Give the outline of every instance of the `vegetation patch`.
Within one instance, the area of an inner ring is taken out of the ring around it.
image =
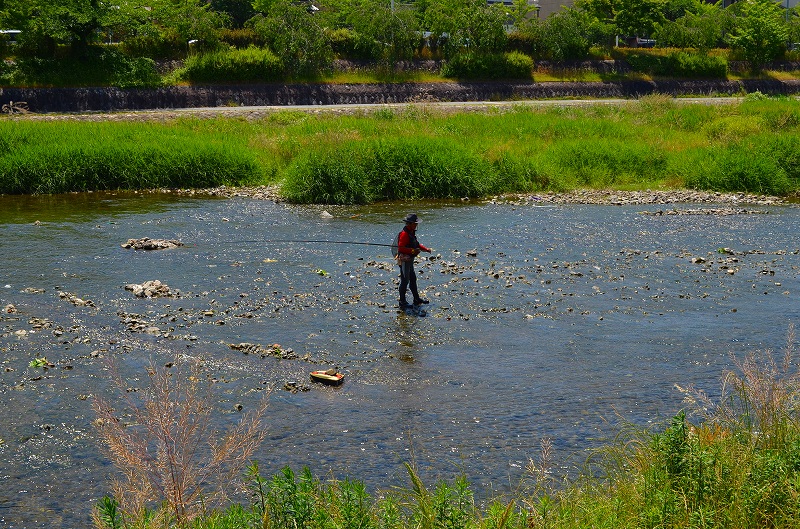
[[[264,82],[280,80],[283,76],[284,67],[280,59],[267,49],[249,47],[245,49],[235,49],[195,55],[188,58],[182,71],[176,74],[178,78],[193,82],[213,83]]]
[[[471,484],[463,477],[427,485],[412,464],[406,463],[408,485],[370,494],[362,482],[350,478],[321,481],[307,467],[298,472],[288,467],[270,477],[261,475],[257,461],[249,463],[238,484],[235,476],[264,438],[265,400],[208,450],[198,450],[209,433],[208,419],[213,395],[198,377],[149,366],[150,387],[145,389],[142,405],[124,396],[138,422],[127,426],[109,403],[97,398],[95,425],[122,479],[114,486],[114,495],[101,498],[92,515],[97,529],[123,528],[192,527],[198,529],[253,527],[303,528],[344,527],[364,529],[445,528],[503,529],[612,527],[616,528],[713,527],[744,529],[755,527],[794,528],[800,523],[800,511],[796,499],[800,491],[800,423],[796,409],[800,380],[800,365],[795,358],[793,330],[791,326],[785,352],[777,357],[769,349],[732,357],[733,368],[724,372],[716,401],[707,392],[690,386],[677,388],[685,397],[685,407],[670,420],[648,429],[622,423],[617,439],[593,451],[575,479],[556,476],[550,439],[542,439],[540,453],[529,458],[522,480],[508,493],[489,491],[489,501],[477,502]],[[237,503],[224,493],[235,483],[242,493]],[[156,458],[146,456],[151,446],[159,447]],[[125,396],[124,380],[117,378],[117,388]]]
[[[98,124],[11,122],[0,122],[2,153],[0,157],[0,190],[10,194],[42,194],[97,190],[190,187],[199,188],[247,183],[262,173],[252,152],[235,144],[210,142],[197,134],[180,134],[161,126],[111,123]]]
[[[49,193],[98,189],[178,187],[214,187],[220,185],[280,185],[282,197],[292,202],[358,204],[389,200],[480,197],[506,192],[563,192],[581,188],[632,190],[674,188],[787,195],[797,192],[800,176],[800,101],[756,95],[736,104],[710,105],[680,103],[666,96],[653,96],[623,104],[554,107],[525,104],[462,113],[420,105],[341,114],[288,111],[267,113],[260,119],[241,120],[236,118],[182,119],[161,123],[102,122],[37,122],[29,115],[0,121],[0,193]]]

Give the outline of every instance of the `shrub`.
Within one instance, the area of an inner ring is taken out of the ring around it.
[[[139,35],[126,38],[121,44],[121,48],[127,55],[134,56],[149,57],[155,59],[176,59],[185,57],[187,50],[187,44],[176,35]]]
[[[591,141],[579,140],[565,140],[554,145],[546,154],[562,171],[572,175],[581,186],[602,187],[612,185],[625,184],[658,179],[666,168],[667,157],[661,150],[644,144],[631,143],[620,139],[600,138]]]
[[[281,189],[282,194],[288,201],[298,203],[348,204],[365,204],[373,201],[375,197],[369,185],[364,151],[357,143],[321,152],[314,151],[298,157],[287,170],[286,177]]]
[[[367,171],[371,178],[371,186],[376,197],[380,200],[410,200],[424,198],[454,198],[482,196],[494,189],[494,173],[489,163],[462,146],[456,140],[423,137],[379,141],[374,147]]]
[[[499,159],[494,162],[494,169],[498,176],[498,190],[510,192],[541,191],[564,191],[568,188],[561,186],[561,181],[554,176],[559,171],[549,172],[541,162],[536,159],[513,155],[505,152]]]
[[[508,35],[507,46],[507,51],[515,51],[529,55],[533,55],[537,45],[535,37],[530,33],[513,32]]]
[[[712,56],[682,52],[677,52],[669,56],[667,70],[663,75],[668,75],[671,70],[672,75],[691,78],[725,78],[727,75],[727,60],[719,56]]]
[[[317,151],[301,156],[288,168],[282,193],[290,202],[311,203],[360,204],[384,200],[410,200],[424,198],[454,198],[482,196],[500,188],[499,180],[491,164],[460,145],[456,140],[417,137],[368,142],[353,142],[333,147],[325,151]]]
[[[189,57],[181,74],[183,79],[193,82],[256,82],[275,81],[283,78],[283,66],[280,60],[269,50],[250,47],[243,50],[229,50],[196,55]]]
[[[265,41],[251,28],[239,28],[237,29],[225,29],[221,31],[220,38],[223,43],[238,49],[246,49],[252,46],[258,47],[262,47],[265,45]]]
[[[774,195],[786,195],[792,188],[787,173],[769,153],[754,151],[751,142],[743,142],[726,146],[703,149],[690,156],[684,169],[684,182],[688,188],[725,192],[745,192]]]
[[[378,60],[381,55],[381,47],[377,41],[366,37],[359,33],[353,30],[345,28],[340,28],[334,30],[326,29],[326,35],[330,42],[334,54],[340,58],[355,60]]]
[[[627,61],[634,71],[660,76],[682,77],[689,78],[723,78],[727,76],[728,63],[724,57],[704,55],[679,51],[670,53],[666,56],[648,53],[633,53],[627,54]]]
[[[18,59],[16,69],[12,74],[13,83],[19,85],[72,86],[116,86],[121,88],[158,86],[161,82],[152,59],[142,57],[132,58],[118,50],[110,47],[99,46],[90,48],[81,57],[71,56],[49,59],[30,57]]]
[[[530,79],[533,66],[533,61],[530,57],[519,52],[512,52],[500,54],[480,54],[469,52],[463,52],[453,57],[443,65],[441,74],[445,77],[469,79]]]

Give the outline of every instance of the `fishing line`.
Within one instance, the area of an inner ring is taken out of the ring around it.
[[[252,240],[230,241],[234,244],[241,243],[263,243],[267,244],[274,243],[305,243],[328,244],[339,244],[362,245],[388,247],[392,247],[395,245],[369,242],[345,241],[321,240],[290,240],[284,239],[282,240]]]

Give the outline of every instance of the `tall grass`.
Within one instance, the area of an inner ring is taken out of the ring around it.
[[[523,104],[500,110],[490,109],[480,112],[458,112],[421,105],[357,112],[350,115],[288,111],[269,114],[260,119],[182,119],[160,124],[0,121],[0,193],[41,193],[125,187],[198,187],[252,183],[280,183],[285,198],[294,202],[361,203],[383,200],[476,197],[506,192],[556,192],[579,188],[643,189],[681,187],[709,190],[787,195],[797,191],[800,170],[800,100],[747,97],[742,103],[715,105],[678,103],[666,96],[652,96],[633,103],[545,108]]]
[[[503,190],[496,185],[497,173],[489,163],[455,141],[422,137],[366,142],[350,142],[328,152],[315,152],[299,158],[289,167],[283,189],[284,197],[293,202],[366,203],[385,200],[410,200],[424,198],[453,198],[481,196]]]
[[[187,134],[164,126],[124,123],[41,123],[0,121],[0,192],[14,194],[64,193],[74,191],[176,187],[209,187],[247,183],[261,177],[262,171],[253,153],[242,146],[229,141],[218,141],[195,134]]]

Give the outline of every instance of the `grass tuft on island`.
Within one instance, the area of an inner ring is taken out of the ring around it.
[[[502,193],[565,192],[576,189],[663,190],[686,188],[709,191],[785,196],[796,193],[800,179],[800,101],[793,98],[768,98],[755,93],[733,104],[686,104],[665,96],[648,96],[638,101],[570,106],[520,104],[460,112],[422,104],[338,113],[289,110],[266,113],[254,120],[239,116],[206,118],[190,116],[158,121],[50,119],[43,115],[0,120],[0,194],[30,194],[115,189],[202,188],[219,186],[276,185],[284,200],[300,203],[364,204],[378,201],[432,198],[478,198]]]

